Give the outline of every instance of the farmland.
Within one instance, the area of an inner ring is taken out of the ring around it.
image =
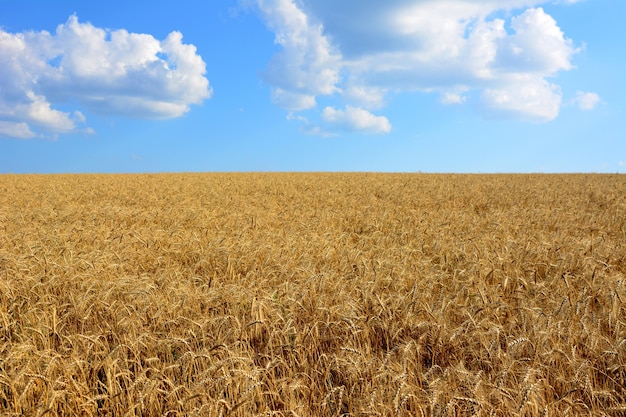
[[[0,415],[187,416],[560,416],[564,415],[623,416],[626,412],[626,175],[492,175],[301,173],[0,176]]]

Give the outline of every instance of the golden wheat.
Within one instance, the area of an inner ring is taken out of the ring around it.
[[[616,175],[259,174],[221,174],[0,176],[0,415],[193,416],[504,416],[625,415],[626,397],[626,177]]]

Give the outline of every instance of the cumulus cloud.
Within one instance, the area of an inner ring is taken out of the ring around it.
[[[502,39],[498,50],[496,68],[509,73],[519,73],[536,74],[542,76],[552,75],[561,70],[568,70],[572,68],[571,59],[573,54],[577,52],[571,40],[566,38],[554,19],[541,8],[527,10],[520,15],[515,17],[511,20],[511,25],[515,33]]]
[[[562,100],[561,92],[559,87],[540,78],[536,79],[531,78],[526,80],[512,81],[499,88],[486,88],[482,94],[482,100],[487,109],[494,115],[509,115],[530,121],[545,122],[552,120],[558,116]]]
[[[387,89],[378,87],[359,85],[350,85],[345,89],[343,90],[342,95],[348,100],[368,109],[378,109],[384,106]]]
[[[69,17],[66,23],[59,25],[54,34],[44,31],[37,32],[9,33],[0,29],[0,135],[21,138],[54,135],[61,133],[92,132],[86,125],[86,117],[80,110],[66,111],[59,108],[65,104],[70,103],[88,111],[139,118],[165,119],[177,117],[187,112],[192,104],[198,104],[210,97],[212,92],[205,74],[205,63],[197,53],[195,46],[182,43],[182,33],[172,32],[161,42],[148,34],[129,33],[125,30],[106,30],[87,23],[81,23],[75,15]]]
[[[262,19],[276,35],[276,42],[283,49],[271,58],[262,78],[273,88],[307,96],[309,105],[322,96],[336,95],[350,105],[368,109],[380,109],[385,105],[387,92],[439,93],[444,104],[463,104],[474,100],[486,115],[546,122],[558,117],[563,95],[554,77],[560,72],[574,69],[573,58],[579,50],[560,28],[556,20],[540,7],[546,0],[391,0],[383,2],[372,0],[255,0]],[[288,102],[284,105],[273,100],[292,112],[296,107]]]
[[[259,9],[267,25],[275,34],[275,43],[281,46],[282,50],[272,57],[267,69],[262,75],[267,82],[274,87],[300,94],[309,95],[331,94],[337,91],[336,83],[339,79],[339,70],[340,58],[323,32],[323,25],[313,22],[309,16],[303,12],[293,0],[258,0]]]
[[[22,139],[28,139],[32,138],[36,136],[30,129],[26,123],[4,121],[0,120],[0,136],[5,136],[17,138]]]
[[[391,125],[388,119],[383,116],[377,116],[363,109],[350,106],[346,106],[345,110],[338,110],[329,106],[323,109],[322,116],[324,121],[343,130],[377,134],[382,133],[389,133],[391,130]]]
[[[578,91],[574,100],[574,102],[578,105],[581,110],[593,110],[602,101],[599,95],[595,93]]]

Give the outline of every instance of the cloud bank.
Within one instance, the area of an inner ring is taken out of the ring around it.
[[[269,62],[262,76],[272,89],[272,101],[290,112],[315,108],[320,97],[339,97],[348,107],[340,112],[326,106],[322,112],[323,121],[357,131],[372,131],[371,124],[355,122],[355,114],[385,107],[387,96],[405,92],[437,93],[441,96],[440,102],[449,105],[463,105],[473,101],[480,112],[490,117],[511,118],[545,123],[556,118],[563,103],[561,90],[555,79],[559,72],[574,69],[573,58],[579,50],[541,6],[546,0],[387,0],[255,0],[261,17],[269,29],[275,33],[275,43],[283,47]],[[579,98],[580,108],[592,108],[600,98],[587,96]],[[391,129],[380,128],[374,130],[385,134]],[[576,3],[571,0],[562,0],[561,3]]]
[[[97,113],[149,119],[165,119],[178,117],[187,112],[192,104],[199,104],[213,93],[205,76],[205,64],[193,45],[182,43],[182,33],[172,32],[161,42],[148,34],[130,33],[123,29],[113,31],[96,27],[89,23],[81,23],[76,16],[70,16],[66,23],[59,25],[54,34],[45,31],[37,32],[9,33],[0,29],[0,136],[20,138],[47,137],[62,133],[91,132],[81,111],[66,109],[76,107]]]

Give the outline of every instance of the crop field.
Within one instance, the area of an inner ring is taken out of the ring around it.
[[[0,175],[0,416],[10,416],[626,416],[626,175],[492,175],[297,173],[78,175]]]

